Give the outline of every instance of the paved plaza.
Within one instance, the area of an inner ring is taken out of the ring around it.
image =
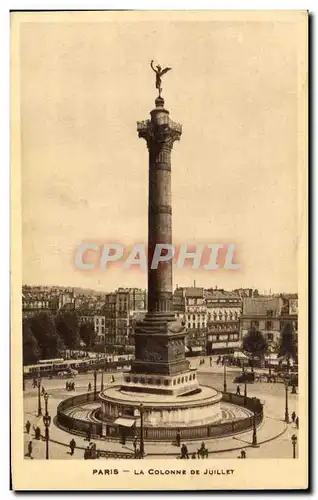
[[[256,382],[248,385],[248,396],[257,396],[264,404],[264,420],[257,432],[258,442],[259,447],[251,447],[252,437],[252,431],[224,438],[205,439],[205,443],[210,453],[209,458],[236,458],[240,453],[240,449],[244,448],[248,458],[292,458],[292,447],[291,438],[292,434],[299,435],[294,423],[287,424],[284,422],[285,408],[285,389],[283,384],[277,383]],[[48,406],[52,419],[50,430],[50,442],[49,447],[51,459],[83,459],[84,450],[88,443],[84,438],[64,431],[55,425],[56,408],[61,401],[71,396],[87,392],[89,382],[93,385],[93,373],[80,375],[75,378],[75,391],[70,392],[65,390],[65,380],[53,379],[43,379],[42,384],[50,396]],[[33,446],[33,459],[45,459],[45,442],[34,439],[33,427],[39,426],[44,436],[43,418],[37,416],[37,389],[32,388],[32,381],[27,381],[24,394],[24,407],[25,423],[28,419],[31,423],[30,437],[24,432],[25,454],[27,453],[27,445],[31,435]],[[214,357],[211,368],[208,356],[204,365],[199,365],[198,359],[191,360],[191,364],[199,369],[199,384],[214,387],[221,391],[223,387],[223,367],[216,365]],[[180,454],[179,449],[171,443],[147,442],[145,444],[146,459],[159,458],[177,458]],[[133,453],[133,445],[128,440],[125,446],[116,441],[108,439],[106,440],[95,440],[98,450],[123,453]],[[238,385],[232,381],[240,370],[233,367],[227,367],[227,387],[229,392],[235,392]],[[297,410],[298,395],[289,393],[289,414]],[[196,452],[200,445],[198,441],[187,441],[187,446],[190,453]],[[70,455],[69,442],[74,437],[77,447],[73,456]],[[104,374],[104,385],[110,385],[110,374]],[[121,373],[115,373],[115,385],[121,382]],[[75,408],[76,412],[87,411],[87,408]],[[42,397],[42,413],[44,413],[44,402]],[[91,403],[90,409],[94,408],[97,404]],[[100,388],[100,374],[97,387]],[[245,390],[241,384],[241,393]]]

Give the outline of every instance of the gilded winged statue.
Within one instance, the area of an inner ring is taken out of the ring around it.
[[[155,85],[159,92],[159,97],[161,97],[162,88],[161,86],[162,82],[161,77],[166,73],[172,69],[173,68],[167,67],[163,69],[160,65],[158,65],[154,66],[154,61],[152,60],[150,64],[151,67],[154,72],[155,72],[156,76],[156,81]]]

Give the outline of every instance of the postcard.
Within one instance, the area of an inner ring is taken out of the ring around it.
[[[11,421],[12,488],[17,491],[40,490],[304,490],[308,488],[308,292],[307,256],[308,224],[308,15],[306,11],[117,11],[24,12],[11,12]]]

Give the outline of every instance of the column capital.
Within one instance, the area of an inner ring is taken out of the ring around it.
[[[156,148],[172,149],[174,141],[179,140],[182,134],[182,126],[170,119],[168,111],[156,107],[151,113],[151,119],[141,121],[137,123],[137,128],[138,136],[146,140],[149,149],[158,149]]]

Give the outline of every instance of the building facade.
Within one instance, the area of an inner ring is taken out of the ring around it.
[[[105,343],[106,334],[106,320],[105,311],[101,310],[100,311],[96,311],[94,315],[94,329],[96,336],[96,342],[99,343]]]
[[[110,347],[120,347],[134,344],[134,337],[133,320],[136,313],[146,311],[146,292],[147,291],[135,288],[119,288],[114,292],[106,295],[105,302],[105,343]]]
[[[242,301],[240,297],[237,293],[216,289],[210,289],[205,291],[205,297],[207,312],[207,354],[233,352],[240,349],[240,318],[242,310]]]
[[[240,332],[242,339],[253,327],[261,332],[267,340],[269,347],[272,347],[280,341],[281,333],[287,323],[292,323],[295,333],[298,334],[298,296],[295,294],[284,295],[282,294],[278,296],[267,296],[248,298],[243,298],[243,313],[240,319]]]
[[[173,309],[177,317],[182,321],[183,321],[186,328],[186,346],[188,350],[195,352],[205,351],[206,347],[207,317],[207,310],[203,287],[185,287],[176,289],[173,296]]]

